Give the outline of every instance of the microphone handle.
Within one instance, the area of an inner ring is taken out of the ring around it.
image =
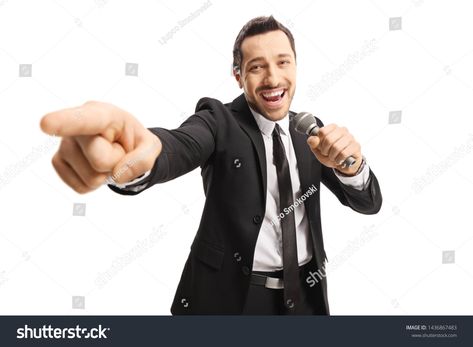
[[[347,157],[342,164],[342,169],[348,168],[355,164],[356,163],[356,159],[352,156]],[[320,128],[316,125],[315,125],[307,130],[307,135],[312,136],[316,136]]]

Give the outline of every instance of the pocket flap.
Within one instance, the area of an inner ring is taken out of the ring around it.
[[[200,240],[193,244],[192,249],[195,256],[204,263],[217,270],[221,268],[223,262],[224,254],[223,250],[205,241]]]

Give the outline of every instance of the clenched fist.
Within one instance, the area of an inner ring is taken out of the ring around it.
[[[331,124],[320,128],[316,136],[310,136],[307,141],[312,151],[319,161],[324,165],[331,168],[334,168],[344,174],[351,176],[355,174],[360,166],[362,161],[361,146],[348,131],[345,127],[340,127],[334,124]],[[356,161],[351,167],[343,167],[343,162],[351,155]]]
[[[141,175],[152,168],[162,149],[162,144],[158,137],[143,126],[129,113],[111,104],[93,101],[89,101],[78,107],[61,110],[47,114],[41,119],[40,126],[43,131],[48,134],[63,137],[59,148],[53,157],[52,163],[60,178],[75,191],[82,194],[96,189],[105,183],[109,176],[117,183],[124,183]]]

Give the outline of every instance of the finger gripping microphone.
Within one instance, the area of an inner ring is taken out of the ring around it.
[[[308,136],[316,136],[320,128],[319,128],[317,124],[316,119],[311,113],[307,112],[301,112],[293,116],[292,121],[295,125],[295,130],[300,133],[305,134]],[[356,161],[355,157],[350,156],[345,159],[343,163],[342,168],[351,167]]]

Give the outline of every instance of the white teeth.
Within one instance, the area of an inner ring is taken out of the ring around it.
[[[263,93],[263,96],[266,97],[270,97],[281,96],[284,92],[284,90],[279,90],[281,91],[277,91],[268,93]]]

